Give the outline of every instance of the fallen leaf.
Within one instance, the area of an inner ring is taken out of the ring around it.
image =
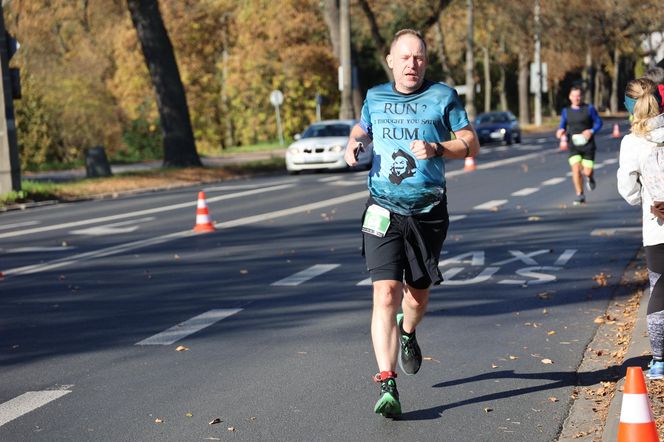
[[[182,345],[175,347],[175,351],[181,352],[183,351],[187,351],[190,349],[187,347]]]
[[[252,416],[248,419],[251,420],[253,420],[251,421],[258,419],[254,416]]]
[[[553,397],[549,397],[548,400],[552,402],[558,402],[558,398],[551,396]]]
[[[492,408],[486,407],[485,409],[484,407],[484,412],[487,413],[494,411],[494,409]]]
[[[552,330],[551,330],[547,332],[547,335],[555,335],[556,333],[556,331]]]
[[[599,316],[595,318],[593,322],[597,324],[601,324],[605,322],[604,318],[600,316]]]
[[[553,361],[550,359],[546,358],[541,360],[542,363],[548,365],[553,364]]]
[[[512,360],[517,360],[518,358],[517,356],[509,355],[509,359]]]
[[[184,415],[187,417],[193,417],[193,414],[190,412],[188,412]]]
[[[174,259],[179,260],[180,258],[181,257],[177,254],[174,254]]]
[[[249,273],[249,271],[245,269],[241,269],[243,270],[240,270],[240,274],[241,274],[245,275]]]
[[[154,422],[159,424],[164,422],[163,419],[159,418],[157,418],[154,420],[156,421]]]
[[[528,221],[539,221],[542,219],[538,216],[530,216],[529,218],[528,216]]]
[[[235,427],[231,427],[233,426],[229,427],[228,426],[228,431],[233,432],[237,431],[236,430]]]
[[[212,425],[217,424],[222,422],[222,421],[219,417],[215,418],[207,424]]]
[[[550,299],[552,295],[551,294],[550,292],[545,291],[540,293],[537,296],[539,299],[546,300]]]
[[[499,367],[499,366],[493,363],[491,364],[491,368],[492,368],[494,369]]]

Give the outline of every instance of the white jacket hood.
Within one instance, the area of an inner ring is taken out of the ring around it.
[[[657,116],[649,119],[647,126],[650,132],[644,137],[650,141],[660,144],[664,142],[664,113]]]

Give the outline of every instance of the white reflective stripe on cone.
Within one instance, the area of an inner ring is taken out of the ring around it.
[[[207,208],[206,201],[202,199],[199,199],[198,201],[197,208],[199,209],[203,208]]]
[[[653,422],[653,418],[650,409],[649,401],[646,394],[633,394],[625,393],[623,396],[621,409],[620,422],[636,424],[647,423]]]
[[[197,215],[196,218],[196,224],[206,224],[210,222],[210,217],[207,215]]]

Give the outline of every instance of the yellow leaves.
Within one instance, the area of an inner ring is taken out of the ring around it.
[[[550,365],[554,363],[553,362],[552,360],[548,358],[545,358],[541,360],[542,363],[546,365]]]
[[[550,335],[555,335],[556,333],[556,331],[555,330],[551,330],[547,332],[547,335],[552,336]]]
[[[188,351],[189,349],[188,347],[181,345],[180,345],[175,348],[175,351],[180,352]]]
[[[598,287],[603,287],[608,285],[608,279],[612,276],[602,272],[599,273],[592,278],[598,285]]]
[[[164,420],[160,418],[156,418],[154,422],[158,424],[164,423]]]
[[[214,425],[222,422],[222,420],[218,417],[216,418],[215,418],[207,424],[210,425]]]
[[[549,401],[554,402],[554,403],[559,401],[558,398],[552,396],[548,398]]]

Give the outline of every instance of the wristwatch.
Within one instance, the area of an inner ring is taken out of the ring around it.
[[[444,149],[443,145],[439,142],[434,142],[435,148],[435,155],[439,157],[442,157],[444,153]]]

